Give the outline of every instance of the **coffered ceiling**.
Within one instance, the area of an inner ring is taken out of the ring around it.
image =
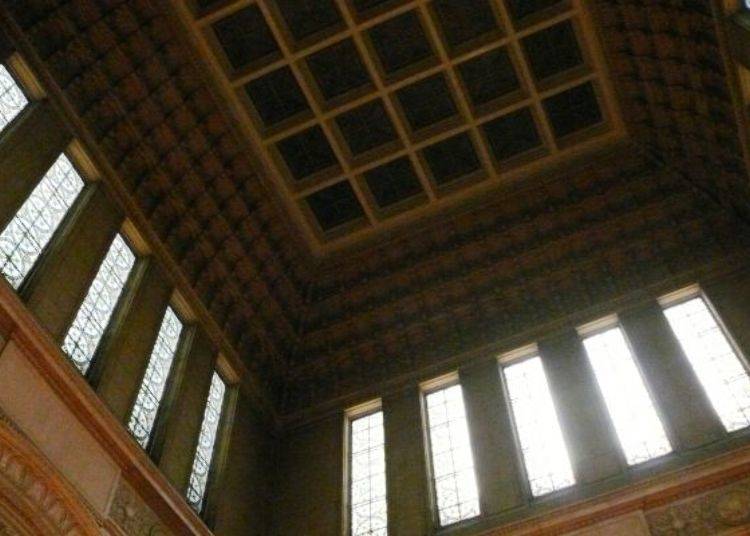
[[[366,238],[389,235],[389,231],[475,199],[486,199],[489,192],[620,138],[624,133],[597,37],[583,0],[234,0],[197,0],[192,5],[174,1],[220,88],[229,99],[255,153],[314,254],[323,254]]]

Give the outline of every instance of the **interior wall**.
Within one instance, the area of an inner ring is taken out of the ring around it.
[[[620,313],[647,379],[672,430],[675,453],[642,469],[629,467],[617,462],[607,467],[597,462],[581,469],[579,484],[561,498],[534,501],[520,491],[522,476],[514,461],[517,454],[509,424],[494,411],[480,411],[480,420],[469,415],[476,467],[481,485],[491,490],[490,506],[483,501],[483,517],[463,527],[451,530],[451,534],[482,534],[529,533],[561,534],[567,531],[552,526],[576,513],[576,504],[586,504],[578,526],[587,526],[599,519],[590,508],[592,499],[604,493],[610,494],[605,502],[621,513],[631,510],[635,513],[622,521],[624,527],[645,527],[643,534],[671,534],[665,520],[671,516],[700,534],[732,527],[733,521],[712,510],[699,520],[692,516],[679,504],[689,504],[691,509],[712,507],[718,501],[741,495],[737,525],[750,524],[750,489],[742,481],[750,472],[741,460],[750,442],[748,433],[726,434],[701,393],[687,363],[670,336],[662,340],[654,340],[653,335],[635,328],[639,325],[652,333],[655,320],[649,316],[659,309],[656,293],[636,292],[607,311]],[[344,463],[346,452],[343,440],[345,408],[340,407],[309,423],[288,429],[279,440],[280,461],[273,532],[281,536],[302,534],[331,535],[340,533],[343,519]],[[417,380],[394,387],[383,385],[373,390],[373,395],[382,398],[385,422],[389,525],[397,534],[432,534],[432,508],[426,486],[429,480],[421,431],[422,423]],[[750,265],[698,280],[745,356],[750,356]],[[723,453],[738,464],[728,476],[716,477],[695,491],[683,482],[681,503],[673,504],[679,493],[670,491],[669,498],[626,500],[612,493],[637,493],[651,485],[658,487],[677,475],[689,479],[696,464],[717,465]],[[460,373],[468,406],[485,405],[491,390],[480,393],[466,393],[487,381],[488,374],[498,374],[493,355],[485,356],[487,366],[478,383],[468,386],[472,373]],[[592,400],[584,382],[577,381],[558,403]],[[556,368],[559,356],[550,342],[540,344],[548,368]],[[546,519],[552,525],[523,525],[525,519],[538,517],[557,508],[558,515]],[[545,336],[546,342],[574,333],[575,324],[560,327]],[[600,432],[593,421],[579,421],[577,430],[591,437]],[[597,534],[614,528],[608,524],[581,530],[581,534]],[[484,452],[495,453],[495,465],[480,466]],[[574,437],[568,448],[590,450],[590,440],[584,446]],[[475,366],[459,362],[456,366],[463,372]],[[498,395],[494,409],[501,411],[502,397]],[[566,373],[579,379],[582,375],[571,369]],[[420,380],[430,380],[432,372],[421,375]],[[683,399],[669,401],[670,392]],[[671,333],[665,324],[660,336]],[[686,281],[677,280],[673,291]],[[562,412],[580,413],[575,407]],[[656,387],[658,380],[670,384]],[[504,441],[511,441],[510,451]],[[594,411],[587,406],[586,415]],[[613,444],[605,447],[619,449]]]
[[[276,455],[278,449],[273,426],[257,412],[252,401],[239,392],[226,460],[215,495],[217,499],[212,506],[215,514],[214,533],[220,536],[266,536],[270,533],[270,522],[273,512],[279,511],[279,500],[272,484],[279,471]]]
[[[490,201],[487,205],[445,219],[441,226],[414,230],[412,234],[335,261],[322,272],[312,298],[314,302],[303,325],[304,347],[290,372],[284,410],[291,415],[338,397],[366,397],[374,385],[454,360],[456,356],[505,340],[522,338],[540,326],[589,309],[601,308],[629,293],[666,284],[743,254],[750,238],[747,225],[671,171],[625,147],[572,172],[560,172],[541,181],[531,188]]]

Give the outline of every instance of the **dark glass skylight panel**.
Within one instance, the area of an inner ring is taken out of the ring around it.
[[[452,50],[466,43],[488,34],[499,31],[491,4],[488,0],[433,0],[432,7],[436,15],[447,45]]]
[[[266,126],[272,126],[309,110],[308,103],[293,74],[288,67],[284,67],[252,81],[245,85],[245,90],[253,105],[261,119]]]
[[[229,62],[234,69],[239,69],[268,57],[279,53],[279,49],[275,39],[267,25],[260,8],[256,4],[252,4],[214,23],[213,28],[217,39],[222,47]]]
[[[380,24],[369,31],[369,35],[383,68],[385,74],[392,74],[405,68],[418,63],[433,56],[433,52],[416,11],[413,10]]]
[[[526,108],[490,121],[482,126],[493,154],[498,161],[502,161],[524,153],[540,146],[542,143],[531,112],[528,108]]]
[[[349,148],[353,155],[358,155],[393,141],[397,139],[397,135],[382,101],[376,100],[356,108],[337,117],[336,122]]]
[[[278,149],[294,179],[300,180],[337,165],[337,160],[323,130],[318,125],[283,140],[277,144]]]
[[[341,96],[349,92],[371,85],[371,80],[360,57],[356,47],[350,38],[337,43],[310,56],[305,60],[319,88],[322,95],[327,101]]]
[[[481,170],[481,165],[470,136],[464,133],[448,139],[426,148],[423,152],[424,157],[428,164],[435,182],[441,185],[446,184]]]
[[[364,212],[349,182],[343,181],[311,194],[306,200],[310,208],[323,231],[328,231],[345,224],[360,220],[364,217]]]
[[[568,20],[537,32],[526,38],[522,41],[524,50],[536,80],[542,80],[583,64],[583,59],[573,23]]]
[[[520,89],[520,84],[514,68],[507,51],[505,48],[499,48],[472,59],[459,65],[458,70],[474,106],[479,106],[490,102]]]
[[[559,138],[598,124],[604,121],[593,84],[589,82],[551,97],[544,101],[543,105],[554,131],[555,135]]]
[[[420,182],[408,158],[403,157],[389,163],[376,168],[365,173],[365,180],[377,203],[382,208],[386,208],[399,202],[413,197],[423,192]]]
[[[291,33],[296,41],[301,41],[320,32],[343,25],[343,21],[334,0],[274,0]]]
[[[445,78],[442,74],[438,74],[410,85],[398,91],[397,97],[406,116],[412,130],[417,131],[457,115],[458,111]]]

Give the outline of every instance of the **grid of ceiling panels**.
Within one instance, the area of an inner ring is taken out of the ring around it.
[[[278,180],[277,185],[302,215],[309,235],[321,246],[355,234],[364,234],[435,205],[445,204],[488,182],[499,181],[534,164],[574,152],[582,145],[612,132],[619,122],[596,42],[580,0],[194,0],[193,23],[240,104],[256,146]]]

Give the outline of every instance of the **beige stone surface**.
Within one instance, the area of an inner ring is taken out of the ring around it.
[[[105,514],[119,473],[118,467],[94,438],[27,360],[22,351],[14,342],[10,342],[0,356],[0,407],[29,438],[35,443],[50,461],[72,484],[98,513]]]

